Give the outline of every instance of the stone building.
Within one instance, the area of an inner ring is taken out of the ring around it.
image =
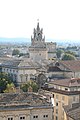
[[[33,36],[33,38],[31,35],[31,46],[29,47],[30,57],[31,59],[35,61],[43,60],[47,59],[46,60],[50,59],[49,60],[51,59],[52,61],[55,57],[56,59],[56,43],[50,42],[46,43],[45,40],[45,35],[43,38],[43,29],[40,29],[39,24],[39,22],[38,22],[36,30],[34,27]]]
[[[44,119],[49,120],[53,120],[52,118],[53,108],[51,103],[47,101],[47,99],[40,95],[36,93],[28,92],[30,93],[12,93],[0,94],[0,120],[46,120]]]
[[[54,79],[55,78],[60,78],[58,79],[65,78],[77,78],[75,77],[79,78],[80,76],[80,60],[68,60],[64,61],[59,61],[53,62],[48,65],[48,76],[49,76]]]
[[[40,67],[38,64],[29,60],[10,60],[3,62],[0,66],[2,70],[1,71],[9,74],[13,80],[14,83],[19,83],[17,84],[25,83],[29,80],[33,78],[35,75],[36,73],[37,75],[37,71]]]
[[[47,59],[48,58],[47,54],[47,50],[45,40],[45,35],[43,38],[43,29],[40,29],[39,24],[38,22],[36,30],[34,27],[33,36],[33,38],[31,35],[31,46],[29,47],[30,57],[32,60],[37,61],[44,59]]]
[[[54,80],[48,83],[48,88],[45,88],[45,95],[46,93],[51,94],[53,95],[54,103],[54,113],[53,111],[54,116],[54,120],[73,120],[71,119],[67,119],[67,115],[66,113],[68,113],[68,117],[70,113],[71,114],[72,113],[68,111],[66,112],[65,111],[64,107],[67,108],[66,106],[68,106],[68,108],[72,108],[72,104],[77,103],[79,103],[80,101],[80,78],[71,78],[73,79],[68,79]],[[75,112],[74,109],[73,111]],[[80,112],[79,113],[80,115]]]
[[[40,62],[36,62],[32,61],[29,59],[14,59],[12,60],[7,60],[1,63],[0,68],[1,72],[5,72],[5,73],[9,74],[9,75],[12,79],[14,83],[18,84],[22,84],[25,83],[30,80],[36,80],[43,84],[46,80],[47,75],[46,77],[47,68],[46,65],[47,67],[47,62],[45,61],[46,62],[42,61],[40,64]]]
[[[46,46],[48,51],[48,60],[52,61],[56,60],[56,43],[54,42],[46,42]]]

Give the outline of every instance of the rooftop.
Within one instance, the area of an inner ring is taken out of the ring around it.
[[[80,60],[67,60],[65,61],[59,61],[59,64],[63,65],[65,67],[71,71],[77,72],[75,71],[80,71]]]
[[[80,91],[73,91],[61,90],[53,88],[45,88],[47,89],[43,89],[51,92],[62,94],[65,95],[69,95],[67,96],[72,95],[79,95],[80,93]]]
[[[51,84],[58,85],[59,86],[70,87],[79,86],[80,88],[80,78],[70,78],[66,79],[56,80],[54,80],[48,83]]]
[[[12,93],[8,93],[4,94],[6,93],[0,94],[0,110],[8,110],[6,109],[10,110],[22,108],[23,109],[28,109],[32,107],[37,108],[41,107],[39,108],[43,107],[41,108],[48,108],[52,106],[51,104],[45,96],[44,98],[41,94],[40,96],[38,93],[27,92],[29,93],[26,92],[24,93],[14,93],[10,94]]]
[[[9,60],[4,62],[0,65],[1,67],[14,68],[26,68],[24,69],[28,68],[26,69],[30,68],[28,69],[33,68],[39,68],[40,67],[39,64],[32,62],[34,61],[26,60]]]
[[[72,104],[72,107],[68,106],[64,106],[64,109],[67,115],[68,116],[74,120],[80,120],[80,103],[74,103],[76,104]]]
[[[66,61],[62,60],[63,61],[59,60],[61,61],[57,61],[49,64],[49,68],[51,68],[49,70],[53,72],[56,72],[54,71],[59,72],[63,71],[66,72],[80,72],[80,60],[64,60]]]

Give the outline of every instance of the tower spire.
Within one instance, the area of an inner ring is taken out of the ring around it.
[[[37,30],[41,29],[39,27],[39,19],[37,19]]]
[[[38,24],[39,23],[39,19],[37,19]]]

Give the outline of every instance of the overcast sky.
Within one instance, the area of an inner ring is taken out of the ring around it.
[[[14,38],[15,37],[19,37],[30,38],[33,33],[33,28],[37,26],[37,19],[39,19],[41,29],[42,28],[43,28],[43,32],[46,38],[47,39],[51,38],[49,39],[67,40],[80,40],[80,0],[0,0],[0,37],[10,37]]]

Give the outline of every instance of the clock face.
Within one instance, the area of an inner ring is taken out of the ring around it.
[[[38,33],[38,36],[40,36],[40,33]]]
[[[39,39],[43,38],[42,37],[41,33],[38,33],[38,34]]]

